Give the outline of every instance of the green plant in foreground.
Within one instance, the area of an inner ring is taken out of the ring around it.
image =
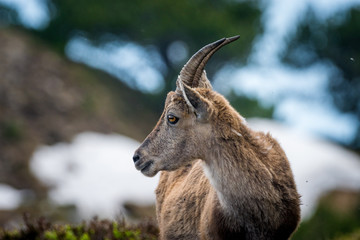
[[[44,234],[45,239],[50,240],[58,240],[58,237],[56,232],[54,231],[46,231]]]
[[[157,239],[158,231],[157,226],[151,221],[141,223],[141,224],[128,226],[125,221],[121,221],[99,220],[96,218],[90,221],[75,225],[63,224],[52,224],[43,218],[37,219],[36,221],[32,220],[27,216],[24,216],[25,227],[22,227],[21,230],[4,230],[0,229],[0,239],[3,240],[49,240],[93,240],[97,239],[118,240],[136,240],[147,239],[152,240]]]
[[[76,237],[71,229],[68,229],[65,234],[65,240],[77,240],[77,237]]]
[[[321,198],[318,208],[312,217],[302,222],[298,230],[294,235],[292,239],[295,240],[320,239],[353,240],[359,240],[360,230],[359,228],[360,224],[360,193],[348,190],[334,190]],[[339,204],[339,202],[345,202],[348,204]]]
[[[348,234],[335,238],[335,240],[359,240],[360,238],[360,228],[358,228],[358,229],[349,234]]]
[[[90,238],[88,234],[86,233],[82,234],[84,235],[80,235],[82,236],[78,239],[81,240],[90,240]]]

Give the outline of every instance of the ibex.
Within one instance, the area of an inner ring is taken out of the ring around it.
[[[156,210],[161,239],[288,239],[296,229],[300,220],[300,199],[287,158],[279,143],[268,134],[251,130],[243,117],[234,110],[223,96],[214,92],[203,68],[211,56],[221,47],[239,38],[239,36],[219,40],[202,48],[185,64],[178,77],[176,91],[168,93],[165,103],[165,108],[156,126],[136,151],[133,158],[136,168],[145,175],[151,177],[162,171],[156,194]]]

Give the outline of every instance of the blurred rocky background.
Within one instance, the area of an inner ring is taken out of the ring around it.
[[[285,1],[191,1],[174,2],[161,0],[146,3],[142,1],[48,0],[0,0],[0,227],[9,228],[20,225],[24,211],[36,217],[43,216],[55,222],[77,222],[97,216],[108,218],[124,216],[132,222],[154,214],[154,190],[157,180],[144,177],[132,166],[132,153],[153,127],[161,113],[166,93],[175,88],[175,80],[180,69],[190,56],[202,46],[223,37],[240,34],[241,40],[215,54],[206,69],[215,89],[225,95],[239,112],[248,119],[251,126],[260,130],[269,131],[280,141],[289,157],[300,192],[303,196],[303,222],[293,239],[357,239],[360,229],[360,1],[356,0],[343,1],[339,0],[314,2],[309,0]]]

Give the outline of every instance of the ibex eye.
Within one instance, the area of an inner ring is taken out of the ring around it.
[[[167,117],[167,119],[170,124],[176,124],[178,121],[180,119],[171,114],[170,113]]]

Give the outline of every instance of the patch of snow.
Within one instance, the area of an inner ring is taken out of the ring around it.
[[[81,217],[87,219],[97,215],[103,217],[115,217],[121,210],[121,205],[126,201],[132,201],[142,204],[150,204],[155,202],[155,195],[154,191],[158,182],[159,175],[153,178],[148,178],[136,171],[132,161],[132,156],[139,143],[129,138],[115,134],[109,135],[87,132],[76,136],[71,144],[61,143],[51,146],[42,146],[35,152],[31,161],[31,169],[39,179],[53,188],[50,192],[50,198],[59,205],[68,204],[75,204],[80,211]],[[302,215],[303,219],[309,218],[313,213],[321,196],[332,189],[340,188],[360,190],[360,157],[354,153],[328,141],[326,141],[280,123],[274,121],[261,119],[249,119],[248,123],[253,129],[271,133],[280,143],[284,149],[290,161],[299,191],[302,196]]]
[[[23,199],[23,195],[21,191],[19,190],[17,190],[10,186],[5,184],[1,184],[0,182],[0,209],[3,210],[12,210],[18,208],[21,203]]]
[[[266,132],[270,132],[273,137],[278,140],[287,155],[291,165],[299,192],[302,196],[302,205],[301,207],[303,220],[311,217],[317,205],[319,198],[328,191],[339,188],[356,190],[360,192],[360,156],[334,143],[318,138],[277,122],[271,120],[259,119],[248,119],[249,126],[256,130]]]
[[[43,29],[47,27],[50,21],[50,15],[49,10],[46,3],[47,0],[0,0],[0,4],[4,4],[3,5],[13,9],[17,12],[20,21],[24,26],[28,28],[39,29]]]
[[[155,195],[154,191],[158,181],[158,176],[151,178],[146,177],[135,169],[132,159],[133,153],[140,144],[136,141],[127,137],[115,134],[107,135],[90,132],[78,134],[71,143],[60,143],[53,146],[45,146],[39,147],[32,157],[31,164],[31,169],[35,175],[43,182],[53,187],[49,194],[50,198],[56,203],[60,205],[69,204],[76,204],[82,218],[88,219],[96,215],[100,217],[116,217],[122,209],[122,204],[127,201],[132,201],[139,204],[151,204],[155,202]]]

